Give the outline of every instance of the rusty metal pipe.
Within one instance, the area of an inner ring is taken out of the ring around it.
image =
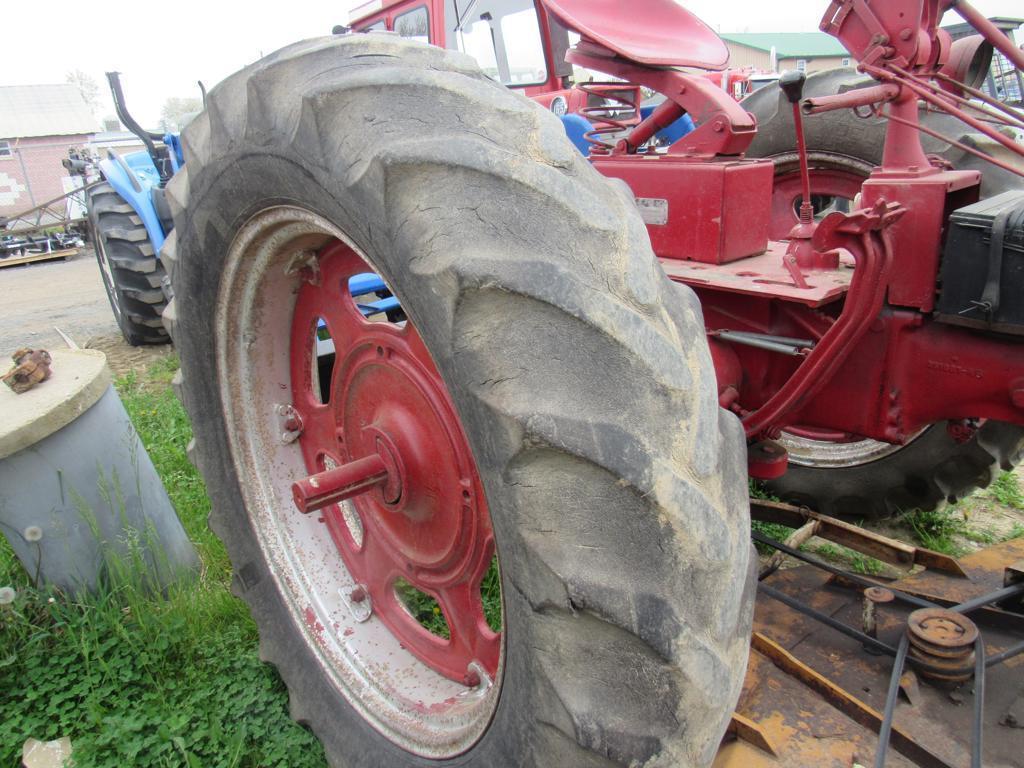
[[[292,486],[292,494],[295,505],[300,512],[306,514],[340,502],[358,495],[386,482],[390,476],[382,456],[374,454],[294,482]]]

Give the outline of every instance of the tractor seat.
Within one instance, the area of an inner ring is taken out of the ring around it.
[[[542,0],[547,9],[566,26],[623,58],[643,65],[667,67],[693,67],[711,70],[725,70],[729,56],[728,49],[715,32],[696,16],[672,0],[634,0],[626,5],[618,0]]]

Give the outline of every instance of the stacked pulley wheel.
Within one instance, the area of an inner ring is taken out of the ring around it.
[[[965,682],[972,677],[975,664],[974,646],[978,636],[978,628],[969,618],[953,611],[940,608],[924,608],[913,612],[908,619],[909,650],[908,655],[911,662],[923,677],[944,682]]]

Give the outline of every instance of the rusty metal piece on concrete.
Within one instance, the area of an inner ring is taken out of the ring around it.
[[[964,578],[966,574],[956,559],[940,553],[914,546],[871,532],[852,524],[813,511],[803,507],[759,499],[750,499],[750,509],[752,518],[759,521],[776,523],[799,529],[812,520],[818,523],[816,535],[887,563],[906,569],[916,565]]]
[[[775,757],[779,756],[778,750],[772,741],[767,731],[754,721],[734,712],[727,730],[726,734],[745,741],[758,749]]]
[[[923,677],[935,680],[951,682],[962,682],[970,679],[973,675],[975,659],[974,644],[978,637],[978,628],[967,616],[942,608],[929,608],[916,610],[908,617],[907,630],[910,641],[909,660]]]
[[[864,595],[862,615],[863,632],[873,638],[877,638],[877,606],[893,602],[896,597],[891,590],[880,587],[871,587],[864,590]],[[867,652],[873,652],[866,647]]]
[[[3,382],[18,394],[24,393],[51,376],[50,365],[52,361],[50,354],[45,350],[34,350],[30,348],[20,348],[12,356],[15,365],[2,377]]]
[[[881,713],[828,678],[822,675],[801,661],[783,647],[760,632],[754,632],[751,641],[752,648],[766,657],[778,668],[822,696],[826,701],[853,721],[877,733],[881,728],[883,718]],[[890,737],[893,749],[922,768],[953,768],[948,762],[915,740],[906,732],[894,725]]]

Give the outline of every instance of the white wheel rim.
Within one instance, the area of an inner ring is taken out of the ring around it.
[[[373,263],[339,229],[321,217],[302,209],[282,206],[264,210],[242,226],[228,250],[215,319],[217,368],[229,445],[244,502],[264,557],[294,625],[316,657],[323,674],[358,713],[391,742],[417,755],[435,759],[455,756],[469,750],[485,732],[497,706],[503,663],[494,682],[485,679],[478,688],[470,689],[438,674],[408,652],[376,616],[360,621],[346,597],[356,587],[324,525],[318,524],[318,515],[300,515],[291,501],[291,482],[308,474],[298,445],[282,441],[275,405],[290,403],[289,351],[291,318],[300,277],[285,274],[289,263],[335,237],[352,247],[368,264]]]

